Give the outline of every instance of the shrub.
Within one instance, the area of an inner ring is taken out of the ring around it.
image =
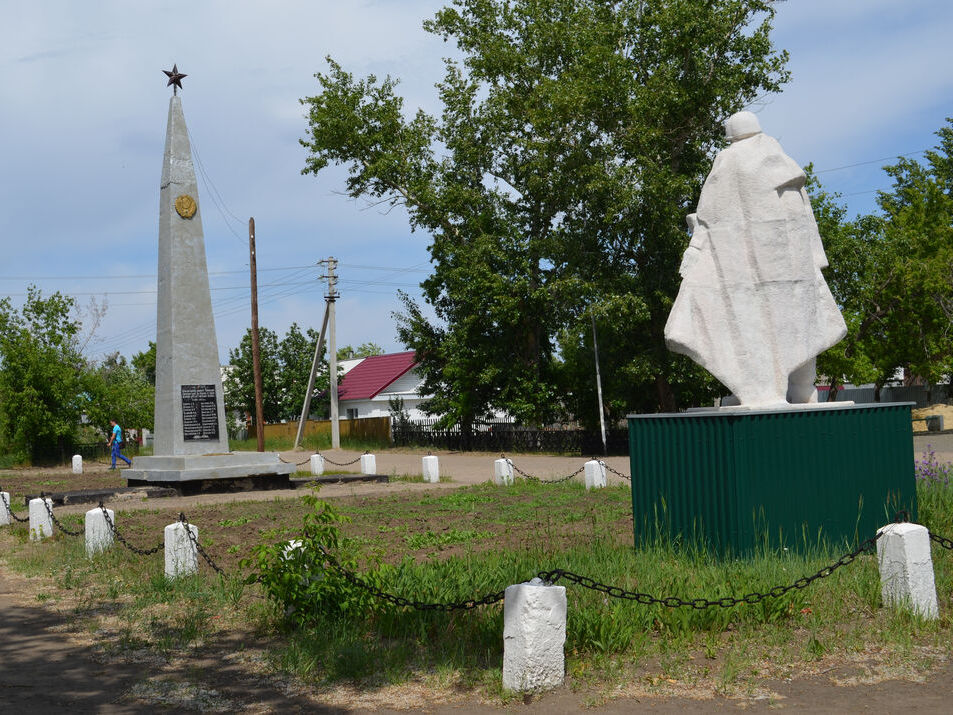
[[[376,599],[364,589],[351,582],[332,565],[324,552],[331,553],[343,569],[354,572],[358,565],[347,556],[344,541],[340,535],[337,524],[349,522],[349,518],[340,514],[328,503],[319,499],[314,495],[306,495],[301,499],[313,509],[305,515],[302,532],[299,539],[255,546],[252,558],[243,561],[243,566],[252,566],[256,569],[247,578],[247,583],[260,582],[268,597],[278,606],[289,621],[297,625],[313,622],[325,617],[345,616],[370,613],[378,606]],[[361,576],[373,585],[377,585],[375,573]]]

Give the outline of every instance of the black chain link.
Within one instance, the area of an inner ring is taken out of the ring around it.
[[[62,532],[70,536],[79,536],[84,534],[84,530],[73,531],[63,526],[63,524],[57,519],[53,513],[50,502],[41,493],[41,497],[45,508],[53,524]]]
[[[621,478],[625,480],[631,481],[631,476],[622,473],[616,470],[609,465],[604,461],[598,460],[600,465],[601,465],[608,471]]]
[[[468,599],[460,602],[444,603],[426,603],[387,593],[368,583],[352,572],[346,569],[322,546],[318,544],[320,550],[330,566],[350,583],[395,606],[412,608],[416,610],[450,612],[458,610],[470,610],[485,605],[490,605],[503,600],[505,590],[489,594],[479,599]]]
[[[16,522],[25,523],[29,522],[29,516],[22,518],[16,515],[12,510],[9,503],[8,498],[0,499],[2,501],[5,508],[10,517],[14,519]]]
[[[949,550],[953,550],[953,540],[944,537],[931,532],[929,535],[931,540],[937,543],[942,547]]]
[[[184,513],[180,513],[179,520],[185,527],[186,533],[189,539],[194,545],[197,551],[211,568],[219,574],[224,575],[223,569],[216,564],[199,543],[189,527],[190,525]]]
[[[790,591],[803,589],[815,581],[830,576],[838,569],[851,563],[860,555],[874,550],[882,532],[878,532],[875,537],[865,540],[856,550],[843,555],[840,559],[809,576],[802,577],[788,585],[776,586],[765,592],[752,592],[740,597],[729,596],[716,599],[699,598],[687,600],[673,596],[661,598],[645,593],[630,591],[621,588],[600,583],[588,577],[579,575],[562,569],[540,572],[537,577],[548,583],[554,584],[561,580],[566,580],[588,589],[604,593],[610,597],[634,601],[644,605],[658,604],[669,608],[688,607],[699,610],[711,607],[730,608],[742,603],[757,604],[769,597],[776,598],[784,595]]]
[[[146,556],[153,555],[164,548],[164,541],[152,549],[139,549],[126,540],[119,532],[114,524],[102,502],[100,502],[99,507],[102,511],[107,524],[117,541],[133,552],[139,555]]]
[[[301,466],[308,463],[310,460],[310,456],[301,462],[295,462],[286,460],[279,454],[278,456],[280,461],[286,464],[292,464],[296,466]]]
[[[321,454],[323,460],[335,466],[340,466],[340,467],[352,465],[360,461],[361,457],[370,453],[366,451],[364,454],[359,456],[353,460],[346,462],[337,462],[330,459]]]
[[[512,468],[516,472],[529,481],[532,481],[544,484],[556,484],[568,481],[584,471],[585,467],[584,466],[569,475],[555,479],[549,480],[545,480],[527,473],[514,464],[512,460],[506,457],[505,454],[501,454],[501,458],[505,459]]]

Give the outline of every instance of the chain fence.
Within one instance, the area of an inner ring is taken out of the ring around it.
[[[370,452],[366,451],[363,454],[352,460],[347,462],[337,462],[325,456],[319,452],[317,453],[322,457],[324,461],[332,465],[342,467],[349,466],[354,464],[360,461],[361,457],[365,455],[370,454]]]
[[[157,546],[150,549],[141,549],[133,545],[120,534],[103,503],[99,502],[99,507],[102,512],[106,522],[115,539],[129,550],[139,555],[146,556],[153,555],[164,548],[164,541],[159,543]]]
[[[342,566],[329,551],[321,545],[317,545],[331,568],[352,584],[364,590],[378,598],[400,607],[407,607],[422,611],[436,611],[449,612],[459,610],[471,610],[480,606],[493,604],[503,600],[506,589],[491,593],[479,599],[467,599],[459,602],[441,603],[427,603],[395,595],[384,591],[368,583],[356,574]]]
[[[185,526],[185,531],[189,539],[193,544],[197,551],[214,571],[219,574],[224,575],[223,569],[217,564],[216,564],[205,550],[199,543],[197,539],[189,527],[190,525],[184,513],[180,512],[179,519],[181,523]]]
[[[605,461],[599,460],[599,464],[609,472],[623,479],[624,480],[631,481],[631,476],[620,472],[616,470],[606,463]]]
[[[600,583],[590,578],[561,569],[541,572],[537,576],[547,583],[555,584],[562,579],[591,590],[603,593],[614,598],[633,601],[645,605],[655,604],[670,608],[689,607],[700,610],[712,607],[730,608],[740,604],[756,604],[768,598],[778,598],[793,590],[802,590],[817,580],[829,577],[838,569],[851,563],[861,554],[874,551],[882,532],[878,532],[876,536],[866,540],[855,550],[844,555],[831,564],[808,576],[804,576],[789,584],[776,586],[764,592],[752,592],[740,597],[723,597],[716,599],[699,598],[687,600],[675,596],[657,597],[650,594],[626,590],[619,587]]]
[[[802,590],[818,580],[829,577],[838,570],[852,563],[863,554],[875,552],[878,541],[884,532],[879,530],[876,535],[863,541],[857,548],[844,554],[840,558],[809,575],[803,576],[787,584],[778,585],[764,591],[753,591],[740,596],[725,596],[717,598],[699,598],[687,599],[676,596],[658,596],[599,582],[592,578],[562,568],[540,571],[535,575],[545,584],[554,585],[562,581],[618,599],[636,602],[642,605],[657,605],[669,608],[691,608],[697,610],[712,608],[730,608],[743,604],[755,605],[769,598],[779,598],[793,590]],[[390,593],[375,586],[341,564],[330,551],[318,543],[319,549],[328,567],[353,585],[392,605],[416,610],[448,612],[471,609],[503,601],[505,589],[489,593],[481,597],[451,602],[424,602]],[[131,544],[119,531],[104,505],[101,501],[99,507],[111,532],[119,542],[134,553],[145,556],[155,554],[164,547],[164,542],[151,549],[141,549]],[[190,528],[190,522],[181,511],[178,519],[184,526],[189,539],[203,559],[217,574],[224,575],[224,571],[200,544]],[[75,536],[80,535],[83,531],[73,531],[65,527],[55,516],[49,503],[44,498],[44,505],[53,523],[64,533]],[[929,538],[944,549],[953,550],[953,540],[930,531]],[[30,520],[17,517],[10,509],[9,504],[4,498],[3,502],[9,514],[23,523]],[[897,522],[908,521],[909,515],[900,511],[895,518]]]
[[[84,529],[74,531],[69,529],[62,524],[53,513],[50,502],[45,497],[42,491],[40,497],[42,500],[46,511],[50,518],[52,523],[62,532],[70,536],[79,536],[84,534]]]
[[[864,541],[854,550],[841,556],[838,560],[807,576],[802,577],[789,584],[776,586],[763,592],[751,592],[739,597],[728,596],[714,599],[701,598],[685,599],[676,596],[660,597],[598,582],[591,578],[563,569],[540,571],[536,576],[549,586],[563,580],[617,599],[633,601],[643,605],[659,605],[669,608],[690,607],[697,610],[713,607],[730,608],[740,604],[756,604],[768,598],[778,598],[793,590],[802,590],[817,580],[829,577],[837,570],[853,562],[862,554],[874,551],[882,532],[878,532],[875,536]],[[445,611],[466,610],[495,603],[503,599],[505,590],[494,592],[480,598],[448,603],[428,603],[410,599],[386,592],[368,583],[359,576],[345,568],[323,547],[319,545],[323,555],[332,568],[349,582],[375,596],[396,606],[407,607],[422,611]]]
[[[8,515],[15,521],[21,523],[25,523],[29,522],[29,516],[25,517],[20,517],[15,514],[12,510],[9,502],[7,498],[2,498],[0,501],[2,501]]]
[[[301,466],[308,463],[310,460],[310,456],[303,461],[297,462],[286,460],[282,457],[279,452],[278,457],[281,462],[287,464],[292,464],[296,466]]]
[[[546,484],[558,484],[569,480],[583,472],[585,468],[584,466],[578,469],[574,472],[565,476],[558,478],[549,480],[545,480],[533,475],[529,474],[520,468],[510,459],[503,453],[500,457],[507,461],[514,471],[524,478],[530,481]]]
[[[529,474],[516,465],[511,459],[507,458],[505,453],[500,456],[508,462],[515,472],[527,480],[545,484],[557,484],[565,482],[586,471],[584,465],[572,473],[565,476],[553,479],[545,480],[533,475]],[[601,460],[595,460],[607,470],[625,480],[632,480],[629,476],[617,471]]]
[[[944,537],[930,532],[929,536],[931,540],[938,544],[943,548],[949,550],[953,550],[953,540]]]

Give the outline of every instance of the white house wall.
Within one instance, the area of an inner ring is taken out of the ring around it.
[[[389,397],[382,394],[372,399],[364,400],[343,400],[339,402],[340,418],[348,418],[348,409],[357,410],[357,418],[380,417],[390,416]],[[417,407],[422,402],[422,398],[411,396],[402,396],[404,400],[404,408],[411,420],[423,419],[428,416]]]

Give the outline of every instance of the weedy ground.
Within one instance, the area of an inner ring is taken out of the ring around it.
[[[32,544],[23,524],[6,528],[0,536],[4,566],[31,580],[38,601],[69,613],[76,627],[91,633],[105,657],[172,660],[233,632],[262,649],[261,668],[320,692],[324,701],[354,702],[355,693],[393,692],[412,687],[449,698],[472,697],[499,704],[510,697],[501,691],[502,603],[446,613],[387,608],[382,603],[362,610],[331,610],[290,620],[280,604],[265,597],[258,583],[245,584],[254,545],[296,539],[310,507],[302,501],[262,501],[194,506],[186,516],[200,528],[200,544],[226,575],[218,576],[202,562],[197,576],[170,581],[163,576],[163,555],[140,556],[119,545],[91,560],[85,557],[83,539],[62,535]],[[850,550],[848,545],[806,544],[787,551],[767,548],[747,559],[724,560],[690,545],[674,546],[660,540],[633,548],[631,493],[625,486],[589,491],[574,482],[553,485],[519,481],[506,489],[487,484],[450,490],[334,499],[334,507],[351,521],[337,525],[344,550],[361,574],[373,574],[386,591],[418,601],[444,603],[483,597],[549,569],[565,569],[623,589],[667,597],[715,599],[766,591],[814,573]],[[649,694],[756,697],[773,681],[838,668],[845,682],[875,681],[889,677],[917,678],[949,659],[953,645],[953,553],[934,545],[934,562],[941,617],[933,622],[882,606],[876,556],[866,555],[807,587],[756,604],[698,609],[642,605],[567,583],[569,607],[566,648],[568,685],[594,704],[616,697]],[[141,548],[154,547],[178,514],[155,501],[152,508],[117,513],[117,527],[127,540]],[[920,521],[936,532],[953,539],[953,486],[925,481],[919,484]],[[81,514],[60,517],[67,528],[80,528]]]

